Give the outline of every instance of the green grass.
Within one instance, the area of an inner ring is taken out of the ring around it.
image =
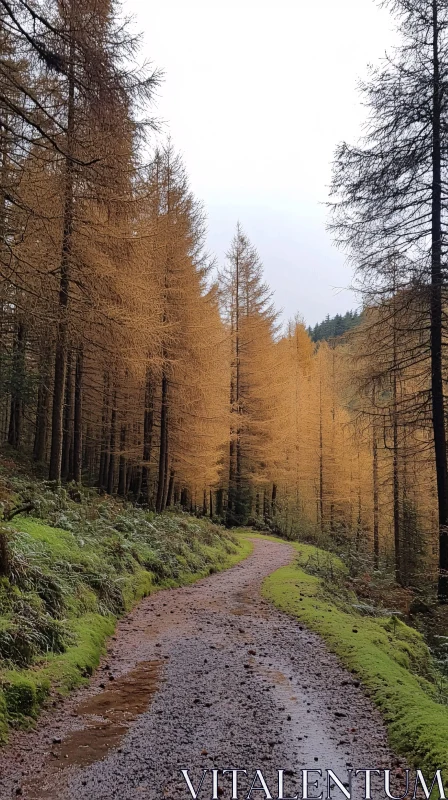
[[[187,584],[236,564],[251,552],[253,545],[244,537],[237,537],[204,519],[197,519],[185,514],[156,516],[144,511],[110,501],[99,501],[86,495],[81,505],[72,502],[59,489],[60,495],[55,498],[45,493],[40,509],[42,518],[17,517],[7,529],[10,557],[10,577],[0,579],[0,742],[6,742],[10,726],[27,726],[33,723],[50,692],[65,695],[86,680],[97,667],[108,637],[113,633],[117,619],[144,597],[158,590]]]
[[[291,543],[298,554],[293,564],[276,571],[265,580],[262,593],[280,609],[296,617],[310,629],[324,638],[330,650],[337,654],[344,666],[358,676],[368,693],[380,709],[387,724],[391,746],[416,766],[426,770],[448,769],[448,707],[438,702],[433,663],[428,649],[420,633],[393,617],[372,617],[361,615],[354,607],[357,598],[344,588],[345,567],[337,557],[311,546]]]

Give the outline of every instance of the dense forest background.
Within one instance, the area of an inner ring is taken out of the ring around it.
[[[324,320],[313,327],[310,326],[306,329],[313,342],[318,342],[324,340],[328,340],[340,336],[356,327],[362,320],[362,315],[356,310],[354,311],[350,310],[343,315],[337,314],[332,318],[328,313]]]
[[[139,40],[130,33],[113,0],[64,0],[50,5],[40,0],[0,0],[0,436],[10,447],[29,453],[52,482],[82,482],[161,512],[174,506],[213,517],[231,526],[250,523],[271,528],[289,537],[323,535],[371,552],[377,566],[383,558],[393,562],[396,579],[403,584],[439,577],[439,597],[446,598],[448,508],[445,397],[447,373],[445,322],[445,190],[448,63],[448,5],[444,2],[392,2],[406,43],[363,89],[371,115],[370,133],[360,146],[341,145],[336,154],[332,192],[334,235],[350,254],[363,283],[363,313],[348,312],[306,330],[299,318],[281,327],[257,251],[238,223],[225,263],[217,269],[206,247],[205,210],[191,192],[185,166],[170,142],[152,148],[155,124],[150,111],[162,75],[137,63]],[[432,50],[428,52],[426,30],[432,31]]]

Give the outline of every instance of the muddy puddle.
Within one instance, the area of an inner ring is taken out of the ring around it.
[[[232,610],[232,614],[236,616],[244,616],[249,615],[253,613],[253,598],[250,597],[247,592],[242,591],[240,592],[236,592],[235,595],[236,604]]]
[[[68,767],[74,766],[85,767],[103,759],[111,749],[117,748],[129,729],[130,723],[147,710],[150,702],[160,685],[163,662],[158,660],[139,663],[137,668],[111,683],[109,688],[87,699],[75,709],[75,713],[82,721],[84,725],[82,729],[75,730],[60,742],[53,743],[47,762],[45,773],[55,775]],[[55,796],[48,793],[51,788],[42,784],[37,777],[27,782],[25,796],[33,800],[40,800]]]

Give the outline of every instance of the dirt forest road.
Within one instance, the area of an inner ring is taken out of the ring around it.
[[[249,776],[239,775],[238,797],[246,797],[256,769],[260,769],[274,798],[278,795],[278,769],[285,769],[284,798],[300,790],[300,769],[332,768],[341,779],[347,776],[347,767],[390,767],[398,763],[388,749],[383,723],[353,676],[344,671],[320,639],[261,599],[260,588],[263,577],[293,560],[293,550],[288,544],[256,540],[254,553],[240,565],[188,587],[158,593],[144,601],[120,623],[100,668],[88,686],[44,715],[36,731],[14,734],[10,744],[0,752],[0,797],[63,800],[178,800],[192,797],[180,769],[187,769],[196,789],[203,769],[246,769]],[[232,798],[231,775],[219,779],[218,797]],[[206,774],[198,800],[212,798],[212,772]],[[265,792],[253,790],[251,798],[265,798]],[[343,796],[337,789],[335,799]]]

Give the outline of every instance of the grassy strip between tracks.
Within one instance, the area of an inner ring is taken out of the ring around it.
[[[310,545],[292,543],[296,553],[293,563],[272,573],[264,582],[262,594],[280,609],[298,618],[309,629],[321,635],[346,668],[359,678],[364,688],[381,711],[388,727],[390,744],[396,752],[406,756],[408,762],[419,768],[432,771],[438,768],[448,772],[448,707],[440,702],[439,675],[422,635],[392,614],[380,616],[366,616],[356,597],[346,586],[347,571],[341,560],[334,555]],[[369,725],[369,720],[360,720],[361,725]]]
[[[10,727],[31,726],[49,695],[67,694],[87,679],[98,665],[107,638],[113,633],[117,619],[131,609],[140,599],[160,589],[184,585],[234,565],[250,554],[253,546],[246,538],[236,536],[203,519],[197,519],[185,514],[155,516],[105,500],[82,498],[81,505],[72,503],[60,489],[60,498],[49,492],[40,508],[41,518],[18,517],[1,531],[7,535],[9,555],[8,577],[0,578],[0,743],[6,743]]]

